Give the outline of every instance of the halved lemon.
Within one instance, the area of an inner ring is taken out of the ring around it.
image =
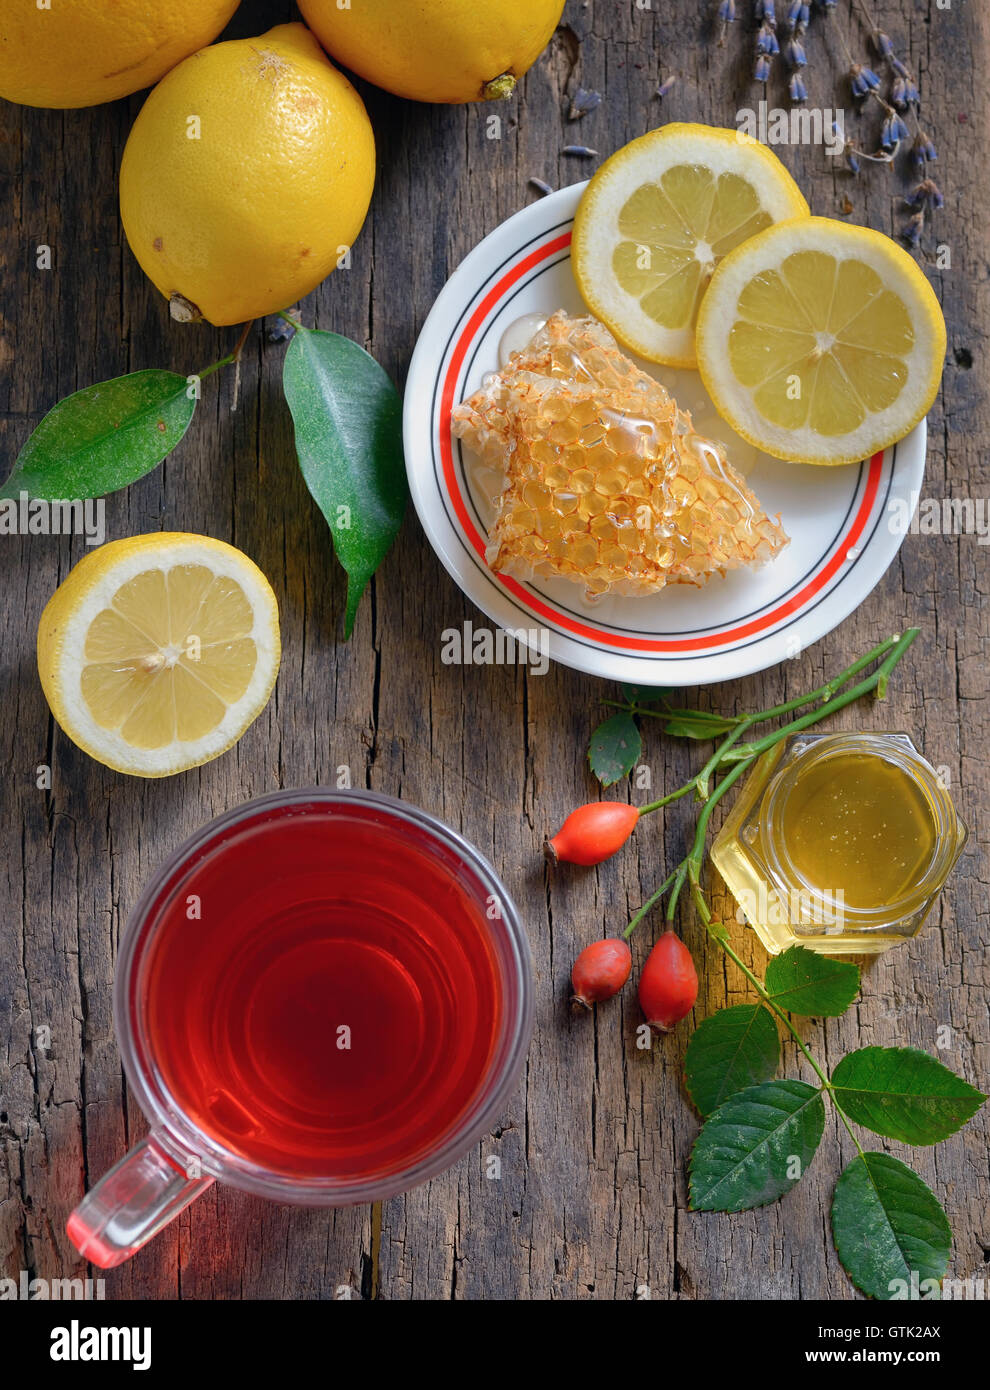
[[[42,614],[38,635],[38,673],[53,715],[66,734],[87,753],[118,772],[157,778],[208,762],[236,742],[267,704],[279,668],[280,644],[277,602],[267,578],[245,554],[225,543],[195,534],[157,533],[107,543],[80,561],[53,595]]]
[[[784,460],[826,465],[861,461],[899,441],[926,415],[938,391],[946,348],[945,322],[934,291],[913,258],[885,234],[826,218],[806,218],[776,225],[739,247],[718,267],[701,307],[697,329],[698,363],[703,382],[719,412],[738,433],[764,451]]]
[[[808,204],[785,167],[769,149],[739,131],[674,122],[621,147],[594,175],[580,201],[572,235],[572,266],[581,294],[592,313],[608,326],[621,343],[649,360],[682,367],[696,366],[695,327],[699,303],[720,260],[743,241],[775,223],[809,213]]]

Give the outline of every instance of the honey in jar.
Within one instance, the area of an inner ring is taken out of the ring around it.
[[[798,734],[781,741],[755,763],[710,853],[737,902],[740,920],[748,921],[771,954],[798,943],[829,955],[878,953],[919,932],[966,840],[967,833],[943,781],[905,733]]]

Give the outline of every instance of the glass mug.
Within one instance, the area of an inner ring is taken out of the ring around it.
[[[151,1125],[150,1133],[100,1180],[69,1217],[67,1235],[85,1259],[105,1269],[121,1264],[216,1180],[279,1202],[331,1207],[375,1201],[414,1187],[450,1167],[491,1127],[519,1078],[533,1024],[529,946],[519,915],[488,862],[463,838],[423,811],[375,792],[310,789],[267,794],[217,818],[180,847],[145,889],[122,937],[115,979],[114,1024],[129,1084]]]

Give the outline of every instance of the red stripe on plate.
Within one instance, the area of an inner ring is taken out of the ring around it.
[[[883,451],[872,456],[863,500],[845,535],[839,541],[821,570],[801,590],[767,613],[722,631],[686,639],[648,639],[613,633],[576,619],[553,608],[514,578],[492,574],[527,609],[563,630],[605,645],[632,651],[669,652],[699,652],[724,646],[770,629],[785,618],[794,616],[830,582],[866,529],[879,489],[883,458]],[[544,259],[570,246],[571,233],[565,233],[552,239],[523,258],[499,280],[473,311],[456,343],[444,379],[440,402],[439,428],[442,469],[448,493],[464,533],[483,562],[487,543],[469,515],[454,465],[451,432],[451,417],[457,380],[466,355],[481,328],[509,289]]]

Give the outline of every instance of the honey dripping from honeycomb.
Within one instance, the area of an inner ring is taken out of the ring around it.
[[[767,562],[789,542],[781,527],[768,517],[747,485],[728,463],[720,445],[700,437],[665,388],[624,356],[607,330],[593,318],[571,319],[561,311],[552,316],[527,346],[452,413],[454,433],[504,479],[485,555],[492,570],[522,579],[561,576],[584,584],[589,599],[612,593],[639,596],[657,592],[670,582],[704,583],[712,574]]]

